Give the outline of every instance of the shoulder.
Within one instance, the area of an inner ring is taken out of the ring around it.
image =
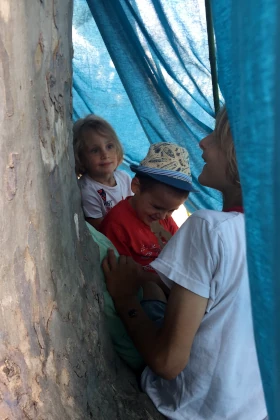
[[[127,181],[131,182],[131,179],[130,175],[126,172],[122,170],[116,170],[114,174],[117,179],[120,180],[124,181],[125,182],[129,182]]]
[[[83,175],[80,179],[79,177],[78,183],[80,187],[80,188],[85,189],[89,189],[95,187],[96,183],[95,181],[88,176],[87,175]]]
[[[122,200],[113,207],[107,214],[102,222],[101,226],[100,231],[106,235],[110,232],[114,231],[123,232],[130,228],[129,223],[129,210],[130,204],[129,206],[128,200]]]
[[[185,249],[192,247],[196,248],[198,243],[201,249],[202,248],[214,250],[216,248],[222,246],[229,247],[233,247],[233,242],[238,243],[244,243],[245,237],[244,214],[233,212],[227,212],[208,210],[198,210],[190,216],[177,232],[175,236],[170,240],[174,247],[181,247]]]
[[[125,223],[126,222],[125,218],[130,209],[130,204],[127,202],[129,201],[125,199],[120,201],[110,210],[106,216],[106,220],[108,220],[116,222],[119,224]]]
[[[243,229],[244,223],[244,216],[242,213],[232,212],[226,212],[210,210],[198,210],[189,217],[185,223],[187,224],[198,225],[205,224],[211,231],[227,229],[229,226],[234,225],[239,226]]]
[[[96,198],[101,199],[100,194],[98,194],[98,187],[95,182],[95,181],[85,175],[78,180],[78,184],[80,188],[82,198],[92,197]]]

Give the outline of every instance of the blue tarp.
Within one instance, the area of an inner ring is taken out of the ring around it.
[[[97,0],[93,1],[75,0],[74,5],[73,39],[74,47],[73,73],[74,120],[92,112],[106,118],[113,125],[124,146],[125,152],[125,170],[129,168],[130,163],[139,162],[146,154],[150,143],[162,141],[171,141],[188,148],[191,160],[191,167],[195,183],[203,165],[198,142],[210,132],[214,124],[213,100],[204,1],[189,1],[187,13],[182,13],[182,8],[185,4],[183,0],[162,1],[140,0],[126,1]],[[190,211],[199,208],[221,208],[221,198],[218,192],[199,186],[201,193],[191,195],[188,205]]]
[[[280,102],[279,66],[280,62],[280,2],[276,0],[214,0],[213,5],[213,14],[215,27],[220,75],[220,84],[227,104],[236,147],[239,169],[243,191],[246,218],[247,254],[252,300],[256,342],[270,420],[278,420],[280,416],[280,320],[279,312],[280,304],[280,268],[279,264],[280,232]]]

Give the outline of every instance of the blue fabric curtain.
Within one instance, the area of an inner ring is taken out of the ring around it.
[[[209,133],[214,124],[213,100],[204,4],[204,0],[193,0],[186,2],[182,0],[162,1],[155,0],[75,0],[73,37],[74,47],[74,118],[83,117],[86,113],[93,112],[107,118],[115,128],[125,148],[125,160],[126,170],[131,162],[139,162],[145,155],[151,142],[170,141],[186,147],[190,153],[191,167],[195,183],[202,167],[201,152],[198,146],[199,140]],[[187,206],[192,211],[198,208],[221,208],[221,197],[218,193],[199,186],[201,193],[191,195]]]
[[[279,312],[280,304],[280,267],[279,263],[280,241],[280,86],[279,78],[280,52],[280,0],[216,0],[212,2],[217,46],[220,84],[227,106],[235,141],[244,199],[246,220],[248,263],[251,288],[255,333],[260,365],[270,420],[278,420],[280,416],[280,320]]]

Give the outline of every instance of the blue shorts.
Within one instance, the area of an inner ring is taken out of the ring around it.
[[[163,322],[166,308],[166,303],[159,300],[142,300],[141,303],[142,308],[149,318],[157,324],[157,326],[161,326]]]

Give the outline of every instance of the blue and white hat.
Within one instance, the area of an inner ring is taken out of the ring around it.
[[[157,143],[150,146],[147,156],[140,162],[140,165],[131,165],[130,167],[133,172],[148,176],[160,182],[182,190],[196,192],[192,185],[192,180],[189,162],[189,155],[186,149],[173,143],[161,142],[162,143]]]

